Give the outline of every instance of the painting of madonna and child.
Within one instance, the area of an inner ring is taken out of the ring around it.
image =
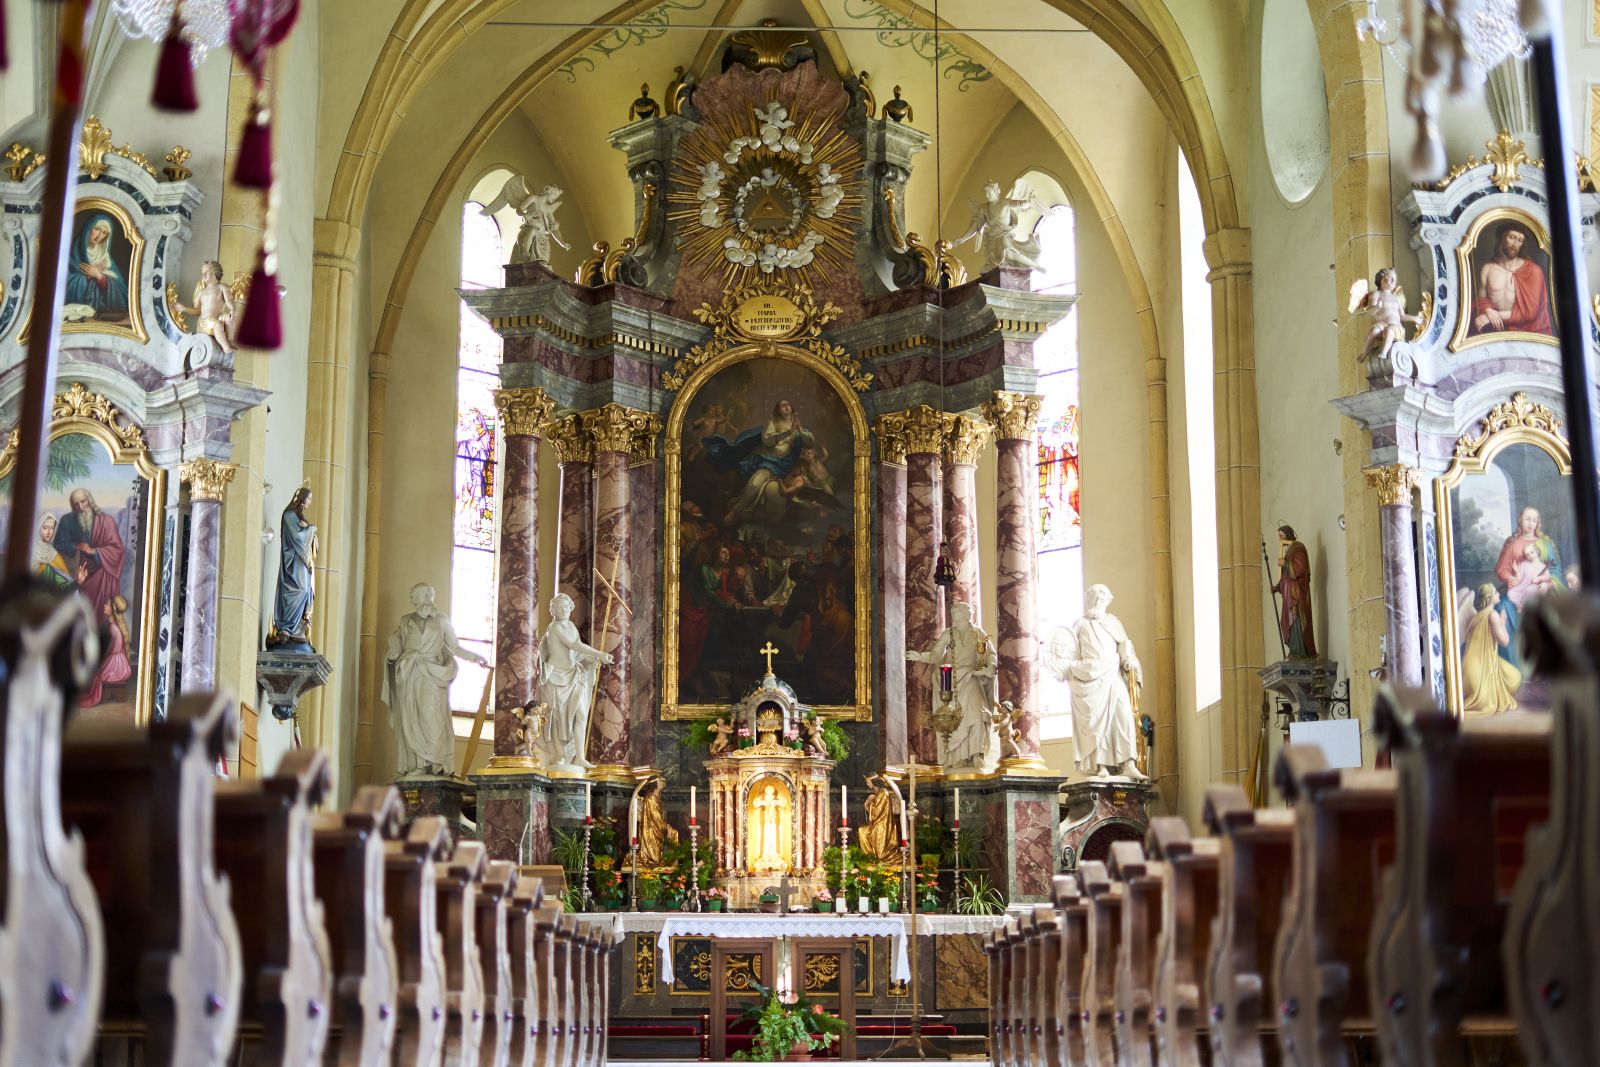
[[[150,642],[143,631],[146,605],[145,562],[149,532],[148,513],[150,482],[128,464],[116,464],[101,441],[82,433],[66,433],[52,440],[39,512],[33,517],[32,570],[36,577],[61,591],[81,593],[98,625],[102,658],[88,685],[76,697],[77,714],[92,719],[139,721],[140,661],[150,654]],[[10,474],[0,480],[0,503],[7,526],[13,519],[9,508]]]
[[[1552,456],[1533,444],[1518,443],[1501,450],[1484,473],[1466,476],[1450,493],[1455,582],[1455,614],[1462,713],[1473,717],[1518,709],[1548,708],[1548,695],[1518,651],[1517,633],[1527,612],[1548,592],[1579,589],[1581,580],[1576,563],[1569,489]]]
[[[724,704],[737,700],[760,679],[762,660],[754,651],[770,640],[780,651],[773,670],[810,705],[853,705],[856,700],[856,564],[852,422],[843,401],[817,372],[798,362],[767,358],[735,363],[722,370],[690,398],[681,431],[679,635],[679,703],[687,705]]]

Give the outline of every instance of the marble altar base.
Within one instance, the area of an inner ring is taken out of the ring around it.
[[[1065,870],[1075,870],[1084,859],[1108,861],[1111,843],[1124,840],[1143,841],[1149,821],[1152,800],[1158,795],[1154,783],[1120,778],[1098,778],[1074,783],[1062,790],[1068,813],[1061,824],[1058,852]]]
[[[407,821],[424,816],[444,817],[455,839],[477,839],[478,829],[467,822],[463,814],[466,798],[471,788],[469,783],[458,778],[430,775],[417,775],[400,778],[394,784],[401,791]]]

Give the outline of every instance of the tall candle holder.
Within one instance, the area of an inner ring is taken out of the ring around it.
[[[590,883],[590,876],[593,820],[592,816],[586,815],[584,819],[583,840],[583,855],[580,886],[580,901],[583,911],[594,911],[594,898]]]
[[[952,847],[954,862],[954,881],[952,897],[952,911],[959,912],[962,899],[962,875],[960,837],[961,831],[960,827],[959,814],[957,814],[952,827],[953,834]]]
[[[901,861],[902,861],[900,887],[900,910],[903,914],[907,910],[909,871],[909,842],[903,838],[900,843]]]
[[[850,882],[849,843],[850,829],[848,823],[842,821],[839,828],[841,837],[840,895],[846,902],[845,912],[849,910],[848,906]]]
[[[638,840],[635,836],[630,838],[630,862],[631,874],[630,897],[630,911],[638,912],[638,882],[639,878],[638,863]]]
[[[691,817],[689,823],[689,830],[691,841],[691,871],[689,893],[689,898],[692,910],[696,912],[702,911],[702,901],[698,881],[698,870],[699,866],[698,851],[698,826],[695,818]]]

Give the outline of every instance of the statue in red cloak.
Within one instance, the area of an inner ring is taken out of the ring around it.
[[[115,520],[100,509],[87,489],[77,487],[69,496],[70,513],[60,519],[53,543],[78,583],[78,590],[91,602],[95,620],[100,621],[107,617],[105,609],[114,597],[121,594],[121,582],[126,549]]]
[[[1508,332],[1526,332],[1553,336],[1546,274],[1540,265],[1531,258],[1525,258],[1523,252],[1533,239],[1522,223],[1511,221],[1502,223],[1496,230],[1496,250],[1494,256],[1479,268],[1470,333],[1474,335]]]
[[[1279,632],[1290,658],[1316,658],[1318,654],[1315,643],[1312,613],[1309,553],[1303,544],[1297,540],[1293,528],[1285,524],[1277,529],[1280,545],[1280,576],[1277,586],[1280,597]]]

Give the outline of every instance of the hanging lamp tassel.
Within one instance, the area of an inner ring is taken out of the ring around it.
[[[258,100],[253,104],[251,114],[242,133],[239,155],[232,180],[237,186],[268,191],[272,184],[273,167],[272,154],[272,131],[269,109]]]
[[[195,112],[199,106],[195,81],[191,43],[184,33],[180,6],[175,6],[168,33],[161,46],[152,100],[153,107],[171,112]]]
[[[0,0],[0,73],[8,69],[8,57],[5,24],[5,6],[3,0]]]
[[[276,349],[282,344],[282,325],[280,299],[275,277],[269,269],[267,253],[264,245],[258,253],[257,263],[252,275],[242,320],[238,328],[237,341],[241,346],[259,349]]]

